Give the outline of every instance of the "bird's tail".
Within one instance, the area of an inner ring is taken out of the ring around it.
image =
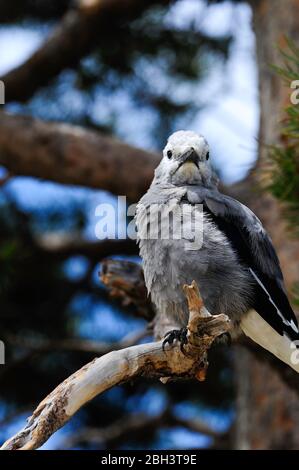
[[[299,373],[299,336],[297,341],[293,341],[285,335],[281,335],[274,330],[255,310],[250,310],[243,318],[240,324],[240,326],[245,335],[273,354],[292,368]]]

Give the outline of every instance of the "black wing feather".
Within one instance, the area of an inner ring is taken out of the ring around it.
[[[202,198],[204,210],[227,237],[242,263],[248,267],[255,281],[255,293],[252,307],[282,336],[285,332],[292,340],[299,339],[298,326],[297,320],[287,297],[283,282],[283,277],[279,261],[270,238],[253,212],[241,203],[229,197],[215,191],[205,191]]]

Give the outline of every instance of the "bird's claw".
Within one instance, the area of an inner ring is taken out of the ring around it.
[[[180,349],[183,354],[186,354],[184,347],[188,342],[187,333],[188,332],[186,327],[185,327],[178,330],[172,330],[166,333],[162,346],[163,352],[165,349],[165,345],[168,344],[172,345],[175,340],[179,341],[180,345]]]

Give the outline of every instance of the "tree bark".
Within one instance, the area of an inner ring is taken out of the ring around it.
[[[248,373],[251,360],[251,358],[248,351],[238,345],[235,351],[235,372],[236,394],[236,401],[235,405],[236,409],[236,417],[234,425],[234,435],[235,447],[240,450],[246,450],[250,449],[250,443],[249,439],[250,435],[250,405],[250,397],[251,387],[250,374]]]

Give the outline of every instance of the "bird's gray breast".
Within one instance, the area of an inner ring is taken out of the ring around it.
[[[182,288],[185,283],[189,284],[194,280],[198,283],[200,291],[207,308],[213,313],[225,312],[234,317],[247,310],[250,277],[246,269],[241,266],[227,238],[204,212],[201,204],[191,204],[183,200],[184,195],[181,191],[173,197],[163,199],[160,205],[156,198],[153,203],[149,194],[142,201],[142,210],[138,207],[136,221],[138,232],[140,251],[143,262],[145,281],[154,303],[159,311],[163,311],[181,318],[181,323],[186,323],[187,307]]]

